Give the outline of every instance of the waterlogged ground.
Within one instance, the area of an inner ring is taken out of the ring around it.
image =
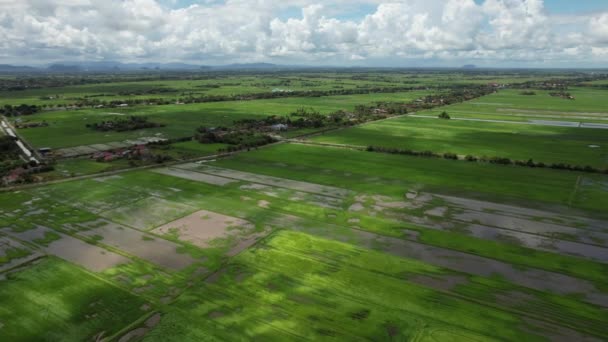
[[[113,168],[84,158],[60,161],[56,173],[86,176],[81,179],[0,193],[0,341],[211,341],[259,340],[536,341],[602,341],[608,339],[608,175],[547,169],[507,166],[367,152],[353,147],[369,145],[571,163],[604,167],[608,161],[605,129],[583,127],[580,123],[603,124],[607,116],[602,89],[572,87],[573,101],[550,96],[545,90],[526,97],[515,90],[506,90],[472,101],[420,113],[434,118],[444,109],[458,121],[402,117],[316,136],[305,144],[286,142],[208,162],[193,162],[102,176],[85,175]],[[201,125],[225,125],[235,120],[273,114],[285,115],[306,105],[325,113],[375,101],[412,101],[430,91],[139,107],[43,112],[50,126],[20,131],[34,145],[61,148],[74,155],[144,137],[181,137]],[[369,75],[359,79],[337,75],[334,83],[311,75],[292,78],[242,76],[242,86],[231,85],[235,78],[220,79],[218,87],[209,87],[210,80],[165,81],[169,90],[158,96],[170,98],[186,91],[202,94],[243,94],[268,91],[288,82],[293,89],[335,89],[390,85],[429,85],[439,80],[456,82],[438,75]],[[120,133],[91,133],[84,124],[118,114],[146,115],[168,125],[157,130]],[[107,99],[138,98],[123,91],[155,86],[153,82],[104,84]],[[203,145],[190,141],[175,144],[174,154],[213,153],[224,145]],[[485,76],[459,80],[463,83],[512,82],[530,80],[520,76],[500,80]],[[56,93],[90,96],[91,86],[57,88]],[[43,90],[20,91],[20,96],[40,102]],[[50,102],[64,105],[64,96]]]
[[[346,173],[341,170],[341,163],[322,163],[322,171],[311,174],[305,158],[284,158],[266,167],[274,150],[290,149],[286,144],[212,163],[193,163],[64,183],[1,194],[0,232],[5,256],[10,248],[24,249],[5,262],[0,283],[0,296],[12,296],[18,288],[14,283],[48,263],[65,265],[99,282],[110,292],[124,293],[128,309],[116,324],[116,317],[80,309],[94,322],[83,327],[77,320],[61,323],[87,339],[103,336],[125,341],[138,339],[186,341],[207,338],[222,340],[247,339],[287,340],[294,339],[411,339],[464,338],[478,340],[606,339],[608,284],[605,275],[608,270],[607,220],[572,209],[556,211],[552,205],[521,206],[510,204],[510,196],[483,200],[440,193],[422,185],[393,179],[391,188],[368,186],[391,180],[374,176],[374,167]],[[2,315],[0,333],[19,340],[20,316]],[[72,285],[60,299],[62,304],[83,309],[82,294]],[[23,316],[32,309],[30,324],[41,327],[48,323],[36,311],[39,307],[23,307]],[[37,332],[51,340],[59,339],[53,329]],[[111,302],[101,301],[99,311],[111,312]],[[86,186],[89,192],[73,191]],[[249,167],[254,158],[258,169]],[[296,146],[302,151],[313,147]]]

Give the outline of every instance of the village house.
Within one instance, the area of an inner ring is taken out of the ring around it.
[[[272,130],[277,131],[284,131],[288,129],[289,127],[289,126],[285,124],[279,123],[280,124],[275,124],[271,126],[270,126]]]

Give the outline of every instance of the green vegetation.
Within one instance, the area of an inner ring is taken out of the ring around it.
[[[596,171],[608,167],[608,138],[601,124],[606,123],[605,75],[583,72],[545,71],[352,70],[348,71],[252,73],[150,73],[0,77],[0,105],[27,145],[37,148],[54,170],[30,175],[31,180],[51,183],[17,187],[0,193],[0,340],[21,341],[124,340],[161,341],[258,340],[279,341],[302,340],[523,341],[608,339],[608,269],[608,175]],[[23,164],[12,138],[0,141],[0,161]]]
[[[569,204],[570,192],[563,189],[573,190],[577,181],[578,173],[546,169],[541,170],[488,164],[473,164],[440,159],[431,159],[398,155],[387,155],[335,148],[331,148],[293,144],[285,144],[240,155],[233,159],[219,161],[220,166],[277,176],[348,188],[370,193],[379,193],[401,197],[408,188],[418,187],[426,191],[467,195],[490,200],[525,203],[542,202],[564,205]],[[594,209],[599,211],[608,204],[608,195],[600,195],[604,198],[599,201],[585,201],[576,205],[583,209]],[[285,163],[283,167],[274,167],[278,163]],[[375,177],[373,182],[364,180]],[[351,173],[346,178],[343,173]],[[322,172],[327,169],[334,172]],[[605,179],[605,175],[598,178]]]
[[[3,251],[3,255],[0,255],[0,265],[3,265],[8,263],[15,259],[18,259],[23,258],[31,254],[31,253],[28,249],[11,247],[11,248],[6,249]]]
[[[315,238],[304,234],[280,232],[261,247],[237,256],[215,282],[186,292],[175,305],[179,309],[164,320],[150,341],[195,341],[210,335],[226,340],[247,339],[281,340],[292,339],[320,339],[329,338],[348,340],[361,338],[406,340],[426,336],[436,336],[437,331],[449,336],[475,340],[514,339],[537,340],[534,334],[515,328],[523,322],[514,315],[478,305],[410,283],[406,279],[417,274],[442,274],[439,270],[424,264],[388,256],[381,253],[365,251],[349,245]]]
[[[426,94],[425,92],[405,92],[407,93],[374,94],[309,98],[290,98],[267,100],[222,102],[185,105],[147,106],[105,109],[90,109],[47,112],[35,115],[35,120],[45,120],[49,123],[48,127],[21,130],[20,132],[34,147],[45,147],[58,148],[120,141],[145,136],[151,137],[160,134],[166,138],[176,138],[193,136],[195,128],[201,126],[214,127],[230,125],[236,120],[273,115],[286,115],[301,108],[312,108],[325,114],[339,110],[352,110],[356,105],[367,104],[377,101],[411,101]],[[84,126],[88,123],[110,120],[122,115],[132,115],[145,116],[151,121],[166,126],[153,129],[144,129],[128,132],[93,132]]]
[[[53,258],[48,258],[39,263],[19,272],[8,274],[6,280],[0,281],[0,301],[4,304],[0,307],[1,337],[14,341],[39,340],[56,341],[89,340],[104,332],[103,336],[109,336],[116,332],[123,326],[138,319],[142,314],[140,308],[144,301],[129,293],[98,279],[67,263]]]
[[[566,127],[556,127],[521,124],[510,124],[487,122],[448,120],[435,120],[426,118],[402,117],[391,120],[368,124],[351,129],[334,132],[314,137],[312,140],[317,142],[365,146],[372,145],[381,147],[405,149],[443,153],[449,152],[464,155],[470,154],[479,157],[500,157],[526,161],[530,159],[548,164],[553,163],[564,163],[583,166],[588,165],[603,169],[608,168],[608,135],[605,129],[586,129]],[[594,148],[589,146],[599,146]]]

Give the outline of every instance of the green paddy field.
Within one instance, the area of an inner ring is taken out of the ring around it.
[[[284,141],[228,155],[216,155],[226,145],[181,141],[162,148],[174,161],[142,166],[120,160],[105,164],[86,156],[58,160],[45,183],[13,186],[0,191],[0,340],[13,341],[318,341],[599,341],[608,339],[608,174],[369,152],[363,149],[370,146],[562,163],[607,168],[608,129],[526,124],[529,120],[601,122],[606,113],[602,88],[575,86],[569,88],[576,100],[555,99],[539,88],[534,96],[522,96],[519,89],[499,88],[497,92],[471,101]],[[556,74],[472,74],[442,71],[430,74],[390,72],[265,75],[261,77],[229,75],[197,80],[137,80],[12,92],[15,103],[54,93],[61,98],[107,93],[119,98],[118,90],[168,87],[181,92],[251,92],[289,86],[295,89],[415,84],[429,84],[428,91],[347,95],[102,109],[53,110],[21,118],[48,122],[50,126],[17,131],[31,146],[59,148],[112,142],[148,136],[176,138],[192,135],[197,126],[229,125],[236,119],[289,114],[300,108],[313,108],[325,114],[379,101],[409,102],[446,89],[431,89],[431,85],[454,84],[514,83],[555,78]],[[118,115],[143,115],[167,127],[121,133],[101,133],[87,129],[84,125]],[[435,118],[443,110],[451,115],[450,121]]]

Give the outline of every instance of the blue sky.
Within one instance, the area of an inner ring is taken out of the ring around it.
[[[608,11],[608,0],[545,0],[544,3],[546,10],[554,14],[582,14],[600,11]],[[348,10],[343,15],[343,19],[357,19],[374,12],[377,6],[374,4],[360,4],[356,6],[347,6]],[[163,0],[162,3],[171,8],[183,8],[195,4],[204,5],[221,4],[225,2],[224,0]],[[300,11],[296,6],[282,13],[282,17],[298,17],[301,15]],[[474,0],[477,4],[481,4],[486,0]],[[326,3],[329,1],[318,1],[318,3]]]

